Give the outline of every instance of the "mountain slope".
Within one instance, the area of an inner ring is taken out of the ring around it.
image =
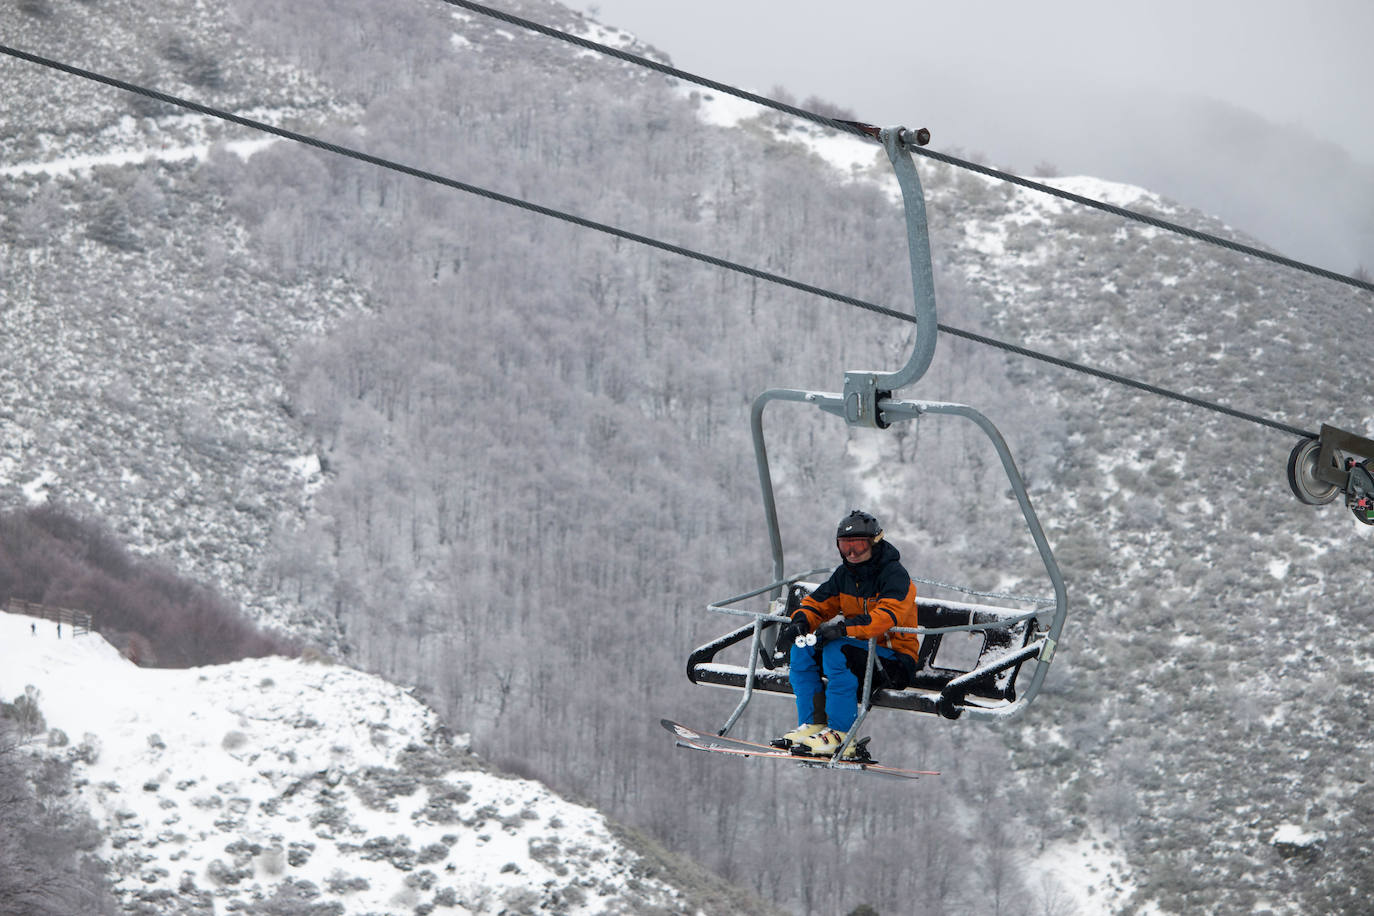
[[[45,721],[28,752],[71,761],[75,786],[106,834],[98,855],[110,864],[116,893],[127,912],[181,914],[250,906],[256,912],[285,912],[292,902],[313,913],[432,912],[684,913],[749,911],[759,904],[705,883],[683,888],[672,885],[688,874],[643,843],[628,845],[625,834],[592,809],[569,803],[537,783],[493,772],[467,750],[466,736],[451,737],[433,714],[401,688],[330,662],[271,658],[186,670],[138,669],[97,635],[60,635],[49,620],[0,613],[0,697],[33,699]]]
[[[1044,693],[1024,722],[997,727],[874,715],[875,742],[886,757],[948,773],[897,798],[775,769],[707,766],[648,737],[661,714],[708,726],[725,720],[738,696],[688,687],[679,673],[683,654],[728,626],[701,607],[765,582],[771,570],[747,432],[749,399],[768,386],[836,389],[844,367],[901,362],[909,328],[282,144],[245,158],[218,148],[203,161],[16,176],[3,187],[6,362],[0,365],[0,475],[8,503],[42,480],[62,504],[104,515],[136,546],[219,584],[265,619],[312,635],[359,665],[417,688],[479,751],[597,804],[797,912],[830,913],[868,899],[884,911],[963,913],[1015,898],[1065,910],[1043,851],[1110,843],[1114,889],[1085,898],[1120,910],[1356,912],[1369,826],[1363,794],[1366,628],[1362,561],[1370,533],[1338,510],[1299,506],[1282,481],[1288,436],[944,338],[929,374],[905,396],[967,402],[984,410],[1008,437],[1070,585],[1070,621]],[[299,71],[333,134],[386,155],[900,308],[908,297],[904,242],[885,167],[836,171],[775,117],[709,124],[713,101],[607,62],[421,5],[395,21],[367,4],[242,4],[230,5],[269,73]],[[1362,294],[925,162],[942,320],[1303,426],[1370,427],[1356,323],[1370,312]],[[989,588],[1034,592],[1041,585],[1023,528],[983,442],[932,421],[882,435],[779,410],[768,421],[790,569],[833,563],[832,520],[857,503],[876,508],[917,574]],[[14,99],[15,149],[43,151],[34,124],[79,150],[156,146],[166,122],[140,123],[134,138],[66,129],[47,107]],[[1227,226],[1142,190],[1073,177],[1072,188],[1227,235]],[[741,722],[741,733],[761,738],[791,714],[766,700]],[[510,4],[542,21],[582,26],[555,3]],[[196,11],[177,5],[161,28],[193,32]],[[549,731],[594,736],[585,749],[548,740]],[[1324,837],[1298,856],[1275,836]],[[684,813],[676,799],[685,782],[703,803]]]

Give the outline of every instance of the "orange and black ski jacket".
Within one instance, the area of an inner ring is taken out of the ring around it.
[[[916,589],[900,560],[898,549],[884,540],[874,545],[872,558],[861,564],[842,563],[825,582],[804,598],[793,619],[803,614],[811,631],[840,614],[845,617],[844,636],[865,640],[877,636],[877,644],[908,655],[915,663],[919,650],[919,637],[915,634],[887,632],[894,626],[915,628],[917,624]]]

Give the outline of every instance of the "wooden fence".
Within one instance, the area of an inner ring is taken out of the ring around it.
[[[11,597],[5,603],[2,610],[11,613],[25,615],[55,621],[60,628],[64,624],[69,626],[74,636],[89,633],[92,628],[92,616],[87,612],[73,609],[44,605]]]

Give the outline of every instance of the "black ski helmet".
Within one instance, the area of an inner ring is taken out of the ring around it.
[[[868,537],[874,544],[882,538],[883,532],[878,520],[873,516],[856,508],[838,523],[836,539],[848,537]]]

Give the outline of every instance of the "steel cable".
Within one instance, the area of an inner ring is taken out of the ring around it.
[[[952,166],[968,170],[1167,231],[1367,291],[1374,292],[1374,282],[1366,281],[1161,219],[1147,214],[1099,201],[1039,182],[923,147],[913,147],[912,152]],[[446,3],[534,32],[724,93],[873,142],[878,142],[875,132],[865,129],[863,123],[831,118],[654,61],[648,58],[606,45],[469,0],[441,0]]]
[[[0,44],[0,53],[172,105],[287,139],[322,150],[600,232],[765,281],[915,324],[914,315],[843,294],[555,209],[300,133],[17,49]],[[1315,434],[1290,425],[1106,371],[941,323],[936,326],[944,333],[1150,393],[1305,438],[1315,438]]]

